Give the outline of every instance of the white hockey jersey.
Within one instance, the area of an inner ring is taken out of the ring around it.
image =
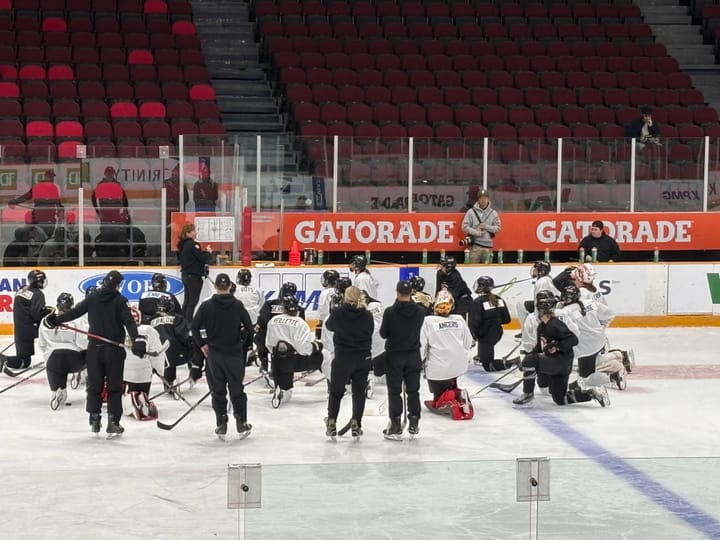
[[[262,306],[265,302],[265,297],[263,292],[258,287],[238,285],[234,296],[241,301],[250,316],[253,326],[257,321],[258,315]]]
[[[49,329],[42,322],[39,326],[38,343],[38,347],[44,362],[46,362],[54,350],[59,349],[78,351],[86,350],[88,345],[88,338],[85,334],[64,328],[60,327]],[[85,317],[74,320],[74,326],[81,330],[87,331],[88,327],[87,321]]]
[[[318,304],[318,309],[317,311],[319,320],[323,321],[324,325],[325,320],[329,315],[332,304],[332,300],[336,292],[334,287],[329,287],[322,290],[319,295]]]
[[[572,320],[579,330],[578,336],[579,342],[574,348],[575,357],[581,358],[599,352],[606,345],[606,327],[612,319],[612,312],[603,299],[596,299],[595,294],[581,288],[581,301],[585,309],[584,317],[579,304],[575,303],[565,306],[556,312],[565,314],[565,318]]]
[[[268,323],[266,335],[266,347],[271,351],[278,342],[283,341],[287,342],[295,349],[298,354],[305,356],[309,355],[313,352],[314,334],[307,322],[297,315],[293,316],[285,314],[274,316]]]
[[[372,314],[374,322],[374,326],[372,338],[371,355],[374,359],[385,351],[385,339],[380,336],[380,329],[382,322],[385,306],[379,301],[373,301],[368,304],[367,311]]]
[[[560,292],[554,287],[551,276],[540,276],[534,283],[533,290],[533,299],[535,299],[538,293],[542,291],[548,291],[552,292],[554,296],[559,296]]]
[[[532,351],[536,345],[537,341],[537,330],[540,322],[536,312],[527,317],[523,324],[523,328],[521,345],[521,349],[528,353]],[[554,313],[568,328],[568,329],[580,339],[580,331],[575,321],[562,309],[556,309]]]
[[[125,360],[123,377],[124,381],[134,383],[146,383],[151,381],[153,368],[161,375],[165,369],[166,359],[165,351],[169,345],[169,341],[164,346],[156,329],[146,324],[142,324],[137,327],[139,335],[145,336],[146,340],[146,349],[148,353],[160,353],[156,356],[145,355],[143,358],[137,356],[128,348]]]
[[[473,345],[473,338],[463,317],[459,315],[452,315],[445,317],[434,315],[430,315],[425,318],[420,335],[421,351],[421,357],[425,363],[425,371],[428,380],[447,380],[458,377],[466,372],[468,365],[469,351]]]
[[[356,274],[353,280],[353,285],[358,288],[366,292],[369,297],[373,298],[377,298],[377,292],[379,284],[377,280],[368,271],[364,271]]]

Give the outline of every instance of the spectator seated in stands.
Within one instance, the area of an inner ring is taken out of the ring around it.
[[[626,126],[626,137],[636,139],[637,148],[640,152],[647,144],[661,145],[659,138],[660,132],[660,127],[652,118],[652,110],[648,107],[643,107],[640,109],[641,117],[635,120]]]

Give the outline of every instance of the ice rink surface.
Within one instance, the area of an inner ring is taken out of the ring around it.
[[[560,407],[538,393],[531,409],[513,409],[511,395],[489,388],[473,398],[475,418],[465,423],[424,412],[416,440],[403,442],[386,441],[380,433],[386,424],[384,386],[368,401],[362,440],[354,443],[348,435],[333,443],[325,439],[326,383],[307,386],[318,374],[297,382],[292,400],[275,410],[262,379],[247,386],[251,438],[221,442],[214,434],[214,416],[208,399],[170,432],[126,415],[122,439],[108,440],[91,436],[82,389],[68,389],[71,406],[49,410],[50,393],[44,372],[0,395],[0,539],[212,539],[216,538],[307,539],[530,539],[531,511],[538,515],[537,538],[607,539],[616,538],[659,539],[720,538],[720,405],[718,351],[720,328],[609,329],[611,346],[635,351],[637,363],[624,392],[610,388],[611,406],[602,409],[596,402]],[[227,464],[262,464],[262,509],[227,510]],[[548,457],[551,465],[550,502],[516,503],[516,457]],[[156,399],[162,422],[173,423],[189,406],[164,394]],[[473,393],[499,376],[472,365],[459,383]],[[204,381],[183,395],[193,404],[208,391]],[[510,330],[495,350],[498,358],[515,345]],[[344,398],[338,423],[350,418],[350,396]],[[0,374],[0,390],[17,380]],[[422,399],[430,397],[423,380]],[[248,377],[258,372],[250,366]]]

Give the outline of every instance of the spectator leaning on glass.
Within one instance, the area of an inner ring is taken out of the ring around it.
[[[618,245],[614,238],[605,233],[604,229],[604,225],[602,221],[596,220],[591,224],[590,233],[581,240],[579,248],[584,250],[586,261],[593,261],[592,253],[593,247],[597,249],[596,261],[600,262],[613,262],[619,258],[620,250]]]
[[[483,189],[478,191],[477,202],[466,212],[462,222],[462,231],[466,235],[461,244],[468,247],[470,251],[468,262],[476,264],[484,262],[486,257],[492,253],[494,236],[501,230],[501,222],[498,213],[490,206],[490,197],[488,191]]]

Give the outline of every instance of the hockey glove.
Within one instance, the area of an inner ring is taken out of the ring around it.
[[[142,337],[138,337],[133,341],[131,349],[132,353],[137,356],[141,358],[146,354],[147,350],[147,345],[145,339]]]
[[[57,319],[57,315],[54,313],[50,313],[50,314],[46,316],[43,320],[43,325],[47,328],[52,330],[53,329],[57,328],[58,324]]]
[[[313,346],[313,353],[321,353],[323,349],[323,343],[315,341],[314,340],[312,344]]]
[[[558,342],[555,340],[551,340],[553,341],[548,342],[543,349],[543,353],[547,355],[551,355],[556,353],[559,351],[558,346]]]

